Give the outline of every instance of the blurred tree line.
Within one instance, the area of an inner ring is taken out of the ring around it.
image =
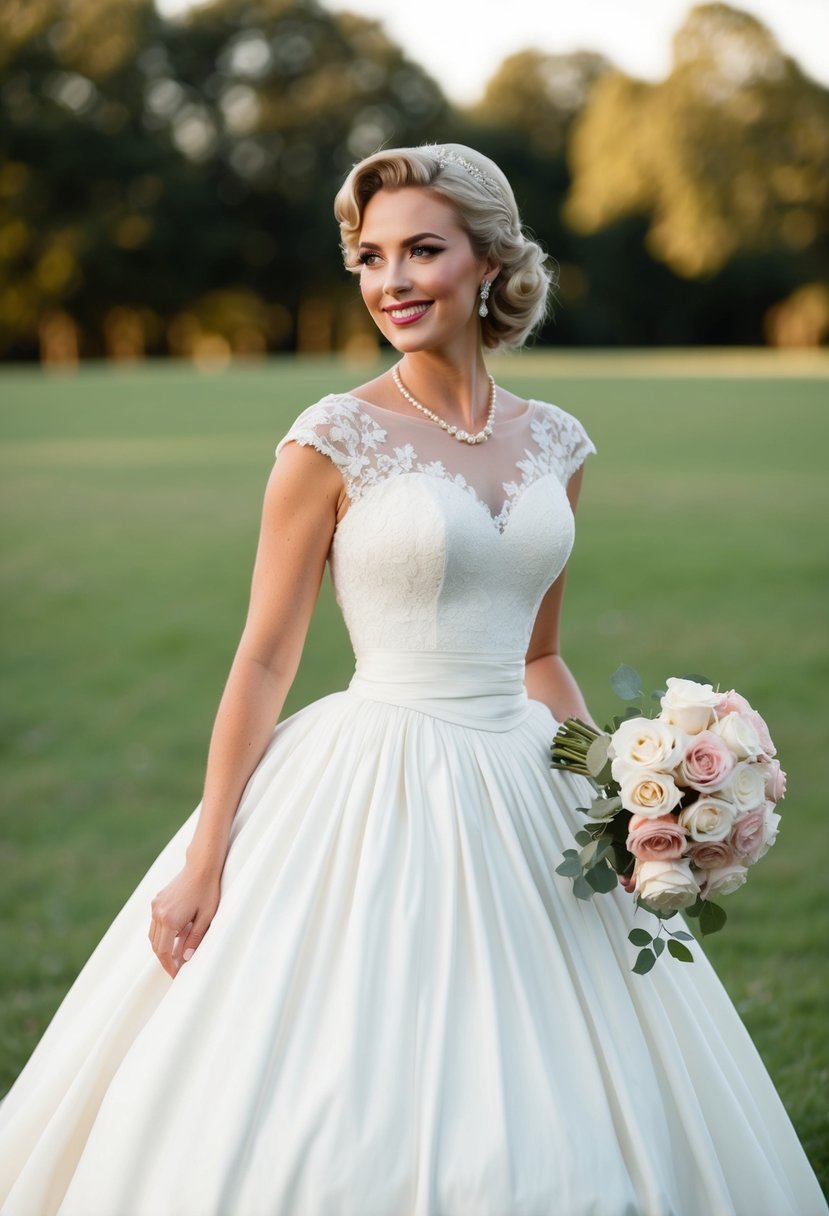
[[[352,162],[379,147],[455,140],[471,144],[495,158],[513,182],[526,221],[560,265],[557,304],[540,341],[559,345],[818,344],[829,341],[829,92],[804,75],[757,19],[720,3],[697,6],[675,38],[672,72],[658,85],[631,79],[594,52],[558,55],[529,50],[506,59],[474,108],[453,108],[430,76],[387,37],[379,23],[306,0],[216,0],[178,20],[161,18],[150,0],[7,0],[0,35],[0,357],[66,362],[91,354],[124,359],[169,352],[208,361],[278,350],[371,350],[376,341],[351,277],[342,270],[331,200]]]

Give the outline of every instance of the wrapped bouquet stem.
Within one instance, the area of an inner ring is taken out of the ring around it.
[[[716,900],[735,891],[745,882],[749,869],[775,842],[780,817],[774,808],[785,793],[786,780],[764,719],[737,691],[720,692],[701,676],[672,677],[649,698],[661,708],[652,717],[631,705],[602,732],[574,717],[562,723],[551,746],[551,766],[587,777],[596,793],[588,806],[578,808],[587,818],[574,839],[579,848],[565,850],[557,873],[573,879],[575,896],[584,899],[613,890],[620,882],[640,906],[659,918],[657,932],[635,927],[628,938],[639,950],[633,969],[637,974],[649,971],[665,948],[678,961],[694,961],[686,944],[691,934],[665,924],[679,910],[699,920],[701,934],[717,932],[726,922],[726,912]],[[610,681],[623,700],[644,702],[641,681],[634,669],[622,666]]]

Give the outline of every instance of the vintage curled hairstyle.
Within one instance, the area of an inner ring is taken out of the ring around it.
[[[428,188],[454,209],[477,257],[490,257],[501,266],[487,302],[489,313],[481,322],[483,346],[492,351],[519,348],[546,316],[550,291],[555,282],[542,247],[524,232],[511,186],[502,171],[488,158],[465,145],[447,144],[377,151],[354,166],[335,198],[334,211],[340,226],[342,252],[347,270],[359,273],[358,244],[366,205],[378,190],[415,186]]]

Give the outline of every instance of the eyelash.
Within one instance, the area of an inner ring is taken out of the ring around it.
[[[411,247],[411,254],[421,251],[429,255],[437,255],[443,251],[443,247],[438,247],[427,245],[418,245]],[[367,251],[358,255],[358,263],[364,266],[371,266],[375,264],[369,260],[380,256],[372,251]]]

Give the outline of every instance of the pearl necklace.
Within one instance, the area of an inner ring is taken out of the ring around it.
[[[392,368],[392,377],[396,386],[402,395],[407,401],[457,440],[469,444],[478,444],[486,441],[493,434],[493,424],[496,407],[496,385],[493,377],[489,374],[490,394],[488,415],[483,429],[473,435],[447,422],[417,400],[402,384],[397,366]]]

